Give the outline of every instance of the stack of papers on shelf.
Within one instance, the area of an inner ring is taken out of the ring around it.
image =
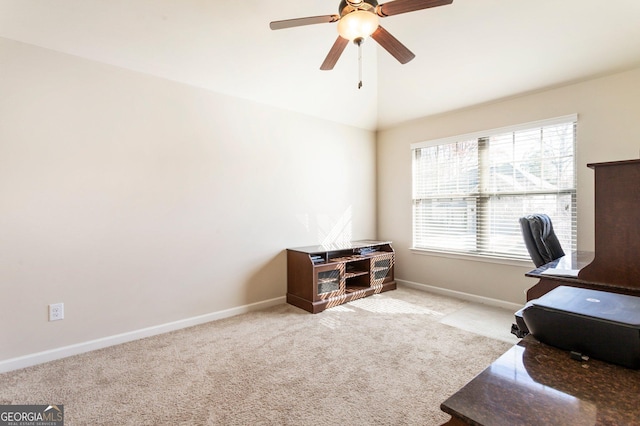
[[[579,270],[577,269],[565,269],[553,268],[549,268],[540,273],[542,274],[540,275],[547,275],[565,277],[577,278],[578,276]]]

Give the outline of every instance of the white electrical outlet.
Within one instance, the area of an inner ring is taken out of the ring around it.
[[[50,304],[49,307],[49,321],[63,320],[64,316],[64,304],[62,303],[57,303],[55,304]]]

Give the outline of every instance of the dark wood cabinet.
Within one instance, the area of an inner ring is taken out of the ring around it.
[[[395,289],[394,270],[395,255],[390,242],[366,240],[341,244],[291,248],[287,249],[287,302],[312,313],[317,313],[331,307],[373,294]]]

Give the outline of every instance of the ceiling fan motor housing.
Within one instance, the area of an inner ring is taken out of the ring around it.
[[[342,17],[354,11],[359,10],[369,11],[376,14],[375,10],[379,3],[375,0],[362,0],[358,1],[342,0],[340,4],[338,9],[340,17]]]

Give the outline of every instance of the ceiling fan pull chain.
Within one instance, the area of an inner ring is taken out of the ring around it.
[[[359,39],[359,41],[357,41],[358,49],[358,58],[359,78],[358,89],[361,89],[363,84],[362,81],[362,39]]]

